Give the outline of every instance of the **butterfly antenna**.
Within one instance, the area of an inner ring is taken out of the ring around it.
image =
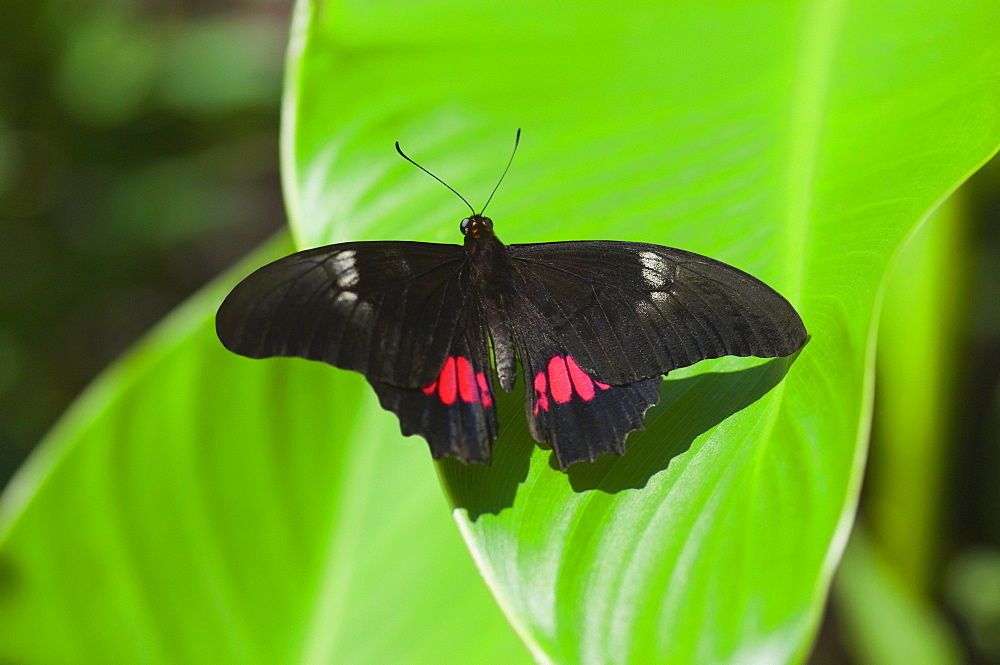
[[[438,177],[416,162],[407,156],[401,149],[398,140],[395,144],[397,152],[405,159],[432,177],[454,193],[469,207],[473,214],[475,214],[474,208],[457,191]]]
[[[502,182],[512,162],[518,146],[521,133],[521,129],[518,128],[515,139],[514,147],[510,158],[507,165],[502,174],[501,177],[480,213],[481,216],[488,205]]]

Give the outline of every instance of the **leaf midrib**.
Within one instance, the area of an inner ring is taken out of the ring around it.
[[[842,32],[846,0],[814,0],[806,5],[803,15],[790,100],[789,149],[784,176],[784,220],[786,244],[791,272],[787,297],[792,302],[801,305],[808,251],[816,176],[820,159],[820,147],[823,134],[822,130],[830,93],[837,38]]]

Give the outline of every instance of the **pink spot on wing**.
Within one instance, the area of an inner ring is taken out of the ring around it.
[[[610,388],[610,384],[599,382],[601,381],[594,380],[594,384],[599,388],[602,390],[606,390]]]
[[[492,404],[492,398],[490,394],[488,382],[484,372],[477,372],[476,377],[480,391],[481,400],[484,407],[489,408]]]
[[[536,394],[536,399],[533,412],[536,417],[540,410],[548,411],[549,405],[547,391],[547,380],[544,372],[538,372],[535,377],[534,382],[534,387]]]
[[[454,357],[449,356],[446,360],[439,376],[439,396],[442,403],[449,406],[455,403],[457,395],[457,384],[456,363]]]
[[[430,384],[421,389],[424,394],[427,395],[433,394],[436,391],[438,382],[435,380]]]
[[[565,360],[573,386],[577,394],[585,401],[591,401],[595,395],[594,381],[579,366],[571,356],[567,355]]]
[[[572,390],[571,383],[566,362],[564,358],[560,356],[553,356],[548,363],[548,378],[553,399],[558,403],[566,403],[570,401],[572,397]]]
[[[479,397],[474,370],[468,358],[460,356],[456,358],[456,369],[459,394],[463,402],[470,403],[475,403],[479,401]]]

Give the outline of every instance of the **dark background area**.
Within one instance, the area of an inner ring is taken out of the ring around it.
[[[278,124],[283,59],[291,0],[96,0],[85,2],[6,0],[0,28],[0,487],[6,482],[74,398],[106,367],[178,304],[284,225],[278,170]],[[969,228],[972,289],[959,347],[958,390],[946,478],[943,550],[948,561],[972,561],[966,568],[944,565],[934,593],[937,608],[958,634],[971,662],[1000,664],[1000,259],[1000,162],[995,160],[960,190]],[[854,652],[835,612],[829,613],[813,662],[849,662]]]
[[[958,388],[955,400],[953,455],[946,470],[947,486],[945,550],[951,563],[942,580],[940,595],[948,617],[958,626],[960,637],[969,644],[973,662],[984,665],[1000,663],[1000,159],[999,155],[970,179],[959,193],[967,204],[972,263],[970,267],[971,287],[968,302],[966,335],[958,341],[960,363],[957,369]]]
[[[144,1],[55,2],[21,0],[4,3],[0,25],[0,419],[0,484],[5,484],[18,465],[84,386],[176,305],[284,224],[278,173],[278,115],[284,49],[291,6],[290,0]]]

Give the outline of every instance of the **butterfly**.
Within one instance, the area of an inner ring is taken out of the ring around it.
[[[459,193],[404,154],[396,143],[398,153],[453,191],[473,212],[460,223],[463,245],[400,241],[345,242],[298,252],[259,268],[237,285],[223,302],[216,317],[217,336],[228,350],[252,358],[294,355],[364,374],[384,408],[398,415],[403,435],[419,434],[427,440],[434,459],[450,455],[466,463],[488,463],[499,432],[495,398],[497,386],[511,392],[519,363],[525,379],[527,423],[534,439],[550,444],[561,470],[605,453],[624,454],[627,433],[644,427],[645,410],[658,402],[661,378],[672,370],[722,356],[786,357],[804,346],[807,336],[801,317],[785,298],[758,279],[728,264],[691,252],[653,244],[619,241],[578,241],[504,245],[484,212],[512,163],[520,137],[519,129],[510,161],[482,210],[477,213]]]

